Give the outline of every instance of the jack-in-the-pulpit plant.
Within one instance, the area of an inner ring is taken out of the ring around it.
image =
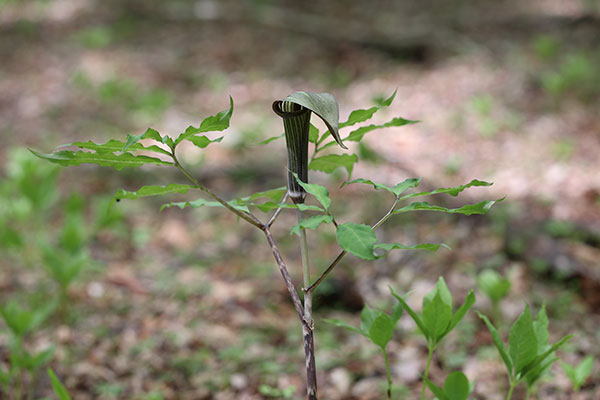
[[[387,127],[397,127],[416,122],[397,117],[383,123],[350,128],[356,124],[369,120],[378,110],[390,106],[395,97],[395,93],[371,107],[353,111],[346,121],[340,123],[337,101],[331,95],[306,92],[296,92],[273,104],[274,111],[283,118],[288,158],[287,166],[280,167],[289,174],[287,187],[280,187],[229,200],[224,199],[203,184],[178,158],[177,147],[186,140],[200,149],[221,141],[224,137],[210,138],[202,134],[208,132],[219,132],[228,128],[233,109],[232,98],[229,108],[205,119],[197,126],[191,126],[176,136],[164,135],[151,128],[139,135],[130,135],[123,141],[114,139],[100,144],[89,141],[80,141],[69,144],[78,150],[62,150],[49,154],[32,151],[37,156],[64,166],[73,166],[88,163],[120,169],[145,165],[167,166],[178,169],[189,182],[145,186],[135,191],[120,190],[113,196],[116,200],[201,191],[206,196],[197,200],[167,203],[160,207],[197,207],[210,206],[223,207],[251,225],[263,232],[293,303],[302,327],[306,362],[306,392],[309,400],[318,399],[314,350],[314,323],[311,311],[311,301],[313,293],[348,253],[362,260],[377,260],[393,249],[421,249],[433,251],[444,245],[427,243],[419,244],[385,243],[378,240],[374,231],[395,215],[417,211],[432,211],[462,215],[485,214],[497,201],[485,201],[456,208],[448,208],[412,199],[438,194],[456,196],[465,189],[492,185],[477,179],[460,186],[421,192],[415,190],[420,183],[420,179],[407,179],[395,185],[388,185],[361,178],[347,181],[342,184],[367,184],[392,196],[390,207],[377,221],[343,222],[335,215],[328,189],[318,183],[309,183],[308,171],[313,170],[331,173],[339,168],[345,169],[350,176],[359,158],[356,154],[325,154],[325,150],[337,145],[346,148],[343,143],[360,142],[366,134]],[[299,235],[302,258],[304,305],[298,294],[298,287],[293,281],[287,265],[271,232],[271,228],[283,209],[296,209],[299,223],[290,228],[291,232]],[[465,305],[453,314],[447,290],[438,285],[437,294],[428,300],[432,304],[423,315],[424,327],[432,350],[462,317],[472,302],[468,296]],[[341,251],[326,265],[313,268],[318,271],[315,280],[311,276],[306,236],[306,230],[318,229],[322,224],[333,224]],[[369,337],[384,351],[398,316],[396,311],[392,316],[378,315],[369,329]],[[312,112],[326,123],[327,130],[321,133],[309,122]],[[430,307],[443,318],[450,319],[443,327],[430,314]],[[390,328],[383,331],[373,328],[381,323]],[[308,195],[315,197],[316,204],[309,204]],[[344,136],[339,133],[346,128],[350,131]],[[309,143],[313,144],[313,152],[309,154]],[[453,375],[452,382],[463,380]],[[382,332],[386,333],[383,337],[376,336]]]

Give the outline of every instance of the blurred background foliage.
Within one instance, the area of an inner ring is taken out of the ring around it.
[[[148,126],[172,135],[225,108],[230,94],[237,105],[224,140],[203,153],[184,147],[180,155],[202,181],[227,198],[284,185],[285,153],[281,139],[258,147],[262,140],[281,134],[280,122],[271,111],[271,102],[299,89],[335,94],[343,121],[352,109],[369,107],[399,89],[393,106],[379,114],[377,124],[398,115],[421,123],[374,133],[351,151],[360,157],[352,175],[392,184],[407,178],[422,177],[424,187],[453,186],[477,178],[495,182],[493,188],[471,192],[458,202],[507,196],[487,217],[457,217],[423,214],[397,217],[380,234],[385,241],[447,242],[454,251],[431,254],[401,251],[371,265],[349,257],[315,300],[317,319],[334,317],[356,322],[365,303],[385,310],[392,306],[387,284],[418,299],[443,275],[458,297],[477,287],[477,308],[491,315],[496,325],[508,327],[527,302],[537,307],[546,302],[555,337],[576,333],[563,360],[574,366],[598,354],[600,335],[600,87],[600,1],[592,0],[350,1],[194,0],[0,0],[0,314],[0,387],[16,396],[29,392],[35,399],[51,395],[51,385],[43,370],[50,364],[77,399],[217,399],[302,398],[300,331],[277,272],[260,236],[220,210],[166,210],[158,214],[160,200],[110,202],[118,188],[134,190],[144,184],[184,183],[180,175],[156,168],[116,171],[88,166],[63,170],[32,157],[26,147],[47,151],[78,140],[104,141],[142,133]],[[363,340],[324,324],[317,324],[317,353],[324,398],[379,399],[384,392],[379,355]],[[447,340],[431,375],[434,382],[439,368],[460,368],[476,382],[474,398],[495,399],[503,384],[496,379],[500,366],[481,322],[471,317]],[[367,195],[363,188],[339,187],[347,172],[340,170],[336,182],[312,170],[311,179],[330,186],[336,214],[348,221],[372,223],[389,204],[385,195]],[[388,350],[399,397],[417,391],[425,346],[402,321]],[[539,398],[600,398],[598,367],[591,366],[591,379],[574,387],[577,369],[555,367],[540,388]],[[310,235],[314,268],[326,266],[337,250],[334,230],[326,228]],[[299,256],[285,226],[294,225],[294,214],[284,213],[277,231],[297,279]]]

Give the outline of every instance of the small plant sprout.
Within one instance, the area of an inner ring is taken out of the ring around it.
[[[424,335],[427,340],[428,355],[425,370],[423,376],[422,397],[420,398],[425,399],[426,380],[430,377],[428,375],[433,353],[445,336],[452,331],[463,318],[475,302],[475,296],[472,290],[468,293],[463,303],[454,314],[452,302],[453,304],[452,296],[443,278],[440,276],[435,288],[431,291],[423,298],[421,316],[412,310],[406,302],[403,297],[394,292],[393,288],[390,288],[392,294],[400,303],[413,320],[419,329],[421,334]]]
[[[208,132],[219,132],[228,128],[233,110],[233,101],[230,97],[229,108],[205,119],[197,126],[191,126],[176,136],[164,135],[151,128],[139,135],[129,135],[126,140],[111,140],[100,145],[91,141],[70,143],[76,150],[60,150],[48,155],[31,150],[36,156],[63,166],[75,166],[86,163],[118,169],[148,165],[174,167],[188,180],[188,184],[177,183],[144,186],[135,191],[119,190],[114,196],[114,200],[143,198],[151,196],[181,194],[197,191],[208,197],[189,201],[170,202],[162,205],[161,209],[172,207],[221,207],[263,232],[301,323],[305,356],[307,396],[309,400],[317,400],[317,378],[314,351],[314,323],[312,315],[312,297],[314,292],[348,253],[364,260],[375,260],[386,256],[389,251],[396,249],[420,249],[433,251],[446,246],[442,244],[422,243],[418,244],[381,243],[375,235],[375,230],[396,214],[418,211],[433,211],[461,215],[484,214],[498,201],[485,201],[456,208],[448,208],[421,201],[400,206],[401,202],[415,198],[439,194],[457,195],[467,188],[488,186],[492,184],[477,179],[463,185],[424,192],[411,191],[419,185],[420,180],[412,178],[390,186],[365,179],[350,180],[354,165],[359,159],[356,154],[323,154],[324,150],[354,142],[358,143],[369,133],[386,127],[397,127],[417,122],[397,117],[382,124],[372,124],[355,128],[350,127],[368,120],[380,109],[390,106],[395,97],[395,93],[371,107],[352,111],[346,121],[340,123],[338,105],[334,97],[324,93],[296,92],[279,101],[274,102],[273,109],[283,120],[285,134],[266,140],[263,144],[285,136],[287,148],[287,186],[267,190],[226,201],[204,185],[180,161],[177,155],[177,146],[186,140],[204,151],[209,145],[222,141],[223,137],[210,138],[202,134]],[[342,186],[359,183],[366,184],[394,196],[391,206],[378,221],[372,224],[350,222],[338,223],[333,211],[332,200],[326,187],[315,183],[309,183],[308,170],[315,170],[332,174],[338,167],[348,171],[348,179]],[[302,262],[304,305],[271,230],[281,211],[295,208],[299,222],[291,228],[291,233],[299,235]],[[467,303],[453,315],[448,288],[439,289],[440,295],[428,298],[427,304],[431,303],[423,317],[431,350],[457,324],[474,300],[472,292],[467,299]],[[306,229],[316,229],[324,224],[333,224],[340,250],[330,263],[322,267],[316,279],[312,279],[306,236]],[[384,351],[398,316],[372,312],[373,319],[364,332]],[[56,275],[66,288],[78,269],[73,267]],[[320,117],[328,128],[322,133],[309,122],[312,112]],[[307,196],[313,196],[317,204],[306,204]],[[437,315],[448,320],[444,327],[437,319]],[[340,133],[344,128],[351,128],[345,136]],[[311,143],[315,146],[309,157],[309,148]],[[258,212],[268,214],[264,219]]]
[[[424,378],[425,383],[438,400],[466,400],[471,392],[472,388],[465,374],[459,371],[457,371],[448,375],[444,383],[443,388],[438,386],[427,378]]]
[[[561,361],[560,364],[565,374],[571,382],[574,392],[578,392],[580,389],[590,376],[593,369],[594,357],[590,355],[583,359],[578,365],[574,366]]]
[[[572,335],[567,335],[551,346],[549,344],[548,320],[544,305],[540,310],[534,322],[528,305],[523,312],[514,323],[510,329],[508,351],[495,328],[486,316],[478,312],[479,317],[485,322],[491,334],[493,342],[497,349],[506,367],[508,373],[509,389],[506,399],[511,400],[514,388],[521,382],[525,382],[527,386],[527,398],[528,400],[540,378],[558,358],[554,355],[556,351],[572,338]]]
[[[477,285],[482,292],[491,300],[493,320],[496,324],[499,324],[501,320],[501,312],[499,306],[500,301],[507,296],[511,288],[511,284],[509,280],[502,277],[497,271],[490,269],[486,269],[479,274],[477,278]]]
[[[393,308],[391,316],[381,311],[375,310],[365,306],[361,313],[361,323],[359,328],[353,327],[344,321],[336,319],[329,319],[325,321],[360,334],[367,338],[373,343],[381,349],[384,358],[387,378],[387,395],[388,399],[392,399],[392,383],[390,365],[388,356],[386,352],[386,346],[392,338],[395,327],[402,314],[402,308],[400,304],[396,304]]]
[[[27,336],[41,325],[48,317],[54,309],[54,304],[31,311],[22,307],[14,301],[9,301],[0,307],[0,315],[11,333],[9,344],[9,371],[0,371],[0,381],[6,393],[11,393],[12,398],[20,399],[26,395],[30,396],[34,395],[31,391],[35,384],[36,373],[39,368],[49,363],[54,354],[54,347],[50,346],[44,350],[34,353],[29,352],[24,344]],[[25,371],[29,373],[29,382],[25,387],[26,378],[23,373]]]

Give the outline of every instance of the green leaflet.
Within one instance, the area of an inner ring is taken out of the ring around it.
[[[326,187],[322,186],[323,185],[305,183],[301,181],[296,173],[291,173],[301,187],[308,193],[314,196],[317,200],[324,208],[326,210],[328,210],[331,204],[331,200],[329,197],[329,193]]]
[[[362,224],[346,223],[337,226],[337,240],[341,248],[350,253],[364,260],[374,260],[378,257],[373,252],[374,246],[377,241],[377,239],[374,232],[370,226]]]
[[[445,282],[444,277],[440,276],[437,281],[434,289],[425,295],[422,301],[422,307],[425,308],[428,303],[435,297],[435,295],[439,293],[442,301],[452,309],[453,303],[452,296]]]
[[[60,381],[55,374],[53,370],[49,368],[47,371],[50,377],[53,389],[59,400],[71,400],[71,398],[63,384]]]
[[[368,331],[368,335],[372,342],[384,350],[387,345],[392,338],[395,325],[394,321],[385,313],[381,313],[372,323]]]
[[[364,332],[359,329],[354,327],[346,322],[342,320],[336,319],[323,319],[323,323],[324,322],[340,327],[344,328],[356,333],[366,336]]]
[[[297,104],[304,107],[313,112],[323,120],[335,140],[342,148],[346,149],[346,146],[343,144],[338,132],[339,118],[339,110],[338,103],[332,95],[327,93],[315,93],[300,91],[291,94],[283,100]]]
[[[545,307],[545,303],[541,308],[536,317],[535,321],[533,322],[533,326],[537,341],[538,345],[537,354],[541,354],[547,349],[549,341],[549,333],[548,328],[549,322],[547,317]]]
[[[202,149],[206,148],[209,144],[213,143],[220,142],[222,141],[223,137],[221,137],[214,139],[210,139],[206,136],[202,135],[204,136],[191,136],[186,139],[191,142],[198,147]]]
[[[365,134],[375,130],[390,127],[396,127],[419,122],[415,120],[409,120],[402,118],[396,117],[386,123],[377,125],[373,124],[367,126],[361,127],[355,130],[350,132],[348,136],[343,140],[353,141],[357,142],[361,141]]]
[[[432,195],[437,194],[448,194],[454,197],[458,196],[459,193],[468,188],[473,187],[490,186],[494,184],[487,182],[474,179],[467,184],[454,187],[446,188],[441,188],[428,192],[424,192],[409,194],[401,197],[401,200],[416,197]]]
[[[316,143],[318,139],[319,135],[319,132],[317,128],[312,124],[310,124],[309,131],[309,136],[308,138],[310,143]]]
[[[397,90],[395,90],[391,96],[386,99],[382,101],[376,106],[366,109],[358,109],[351,112],[349,116],[347,121],[340,123],[339,126],[341,128],[353,125],[357,123],[363,122],[371,118],[378,111],[382,108],[390,106],[396,96]]]
[[[471,391],[468,379],[465,374],[459,371],[457,371],[450,374],[446,379],[444,385],[444,392],[449,400],[466,400]]]
[[[354,164],[358,162],[358,156],[354,154],[345,154],[339,155],[335,154],[332,154],[320,157],[319,157],[312,160],[309,165],[309,169],[313,170],[317,170],[328,173],[332,173],[336,169],[340,167],[344,168],[348,171],[348,175],[351,176]]]
[[[526,375],[533,369],[540,365],[544,360],[550,356],[567,342],[574,336],[572,335],[567,335],[551,346],[546,349],[543,353],[537,355],[533,361],[529,364],[524,367],[520,374],[521,377]]]
[[[560,364],[564,372],[571,382],[575,391],[579,391],[580,387],[584,384],[591,374],[592,372],[594,362],[594,358],[592,355],[588,355],[577,366],[572,366],[566,363],[562,362]]]
[[[159,132],[149,127],[145,132],[139,135],[134,135],[128,134],[126,142],[123,147],[120,151],[124,153],[132,146],[140,140],[145,139],[151,139],[167,145],[172,149],[174,146],[173,141],[170,137],[166,135],[161,137]],[[167,152],[166,154],[171,154]]]
[[[507,295],[510,289],[511,285],[509,280],[504,278],[494,270],[490,269],[483,270],[477,278],[477,285],[490,299],[494,303],[498,302]]]
[[[154,185],[144,186],[134,192],[128,191],[122,189],[117,192],[113,197],[116,201],[123,199],[135,199],[152,196],[163,195],[173,193],[185,194],[190,190],[196,189],[196,187],[190,185],[176,184],[168,184],[170,185],[162,186]]]
[[[480,214],[484,214],[488,212],[495,203],[503,200],[503,198],[495,201],[486,200],[476,204],[469,205],[465,205],[459,208],[451,209],[445,207],[432,205],[426,202],[414,202],[407,206],[398,209],[393,212],[393,214],[398,214],[406,212],[423,210],[430,211],[435,211],[453,214],[461,214],[465,215]]]
[[[108,166],[120,170],[126,167],[138,167],[146,164],[169,165],[173,165],[173,162],[164,161],[157,158],[140,155],[136,156],[129,153],[125,153],[117,155],[110,153],[96,153],[80,151],[75,152],[71,151],[60,151],[48,154],[44,154],[30,149],[31,152],[38,157],[63,166],[75,166],[86,163],[95,164],[101,166]]]
[[[264,145],[276,140],[283,138],[285,135],[285,133],[281,133],[283,134],[271,137],[270,137],[260,142],[256,143],[256,145]]]
[[[448,396],[446,394],[442,388],[438,386],[429,379],[428,378],[424,378],[425,383],[432,393],[440,400],[449,400]]]
[[[276,203],[278,202],[269,201],[264,203],[247,203],[248,206],[253,206],[257,208],[263,212],[268,212],[275,209],[279,208],[283,208],[296,209],[303,211],[313,211],[322,212],[326,211],[317,206],[312,205],[300,204]]]
[[[189,126],[185,131],[178,136],[174,143],[175,146],[182,141],[190,138],[190,137],[199,133],[214,131],[222,131],[228,128],[230,123],[230,119],[233,113],[234,105],[232,97],[230,95],[230,105],[228,109],[220,112],[213,116],[205,118],[198,127]]]
[[[487,317],[478,311],[476,311],[478,315],[485,323],[488,328],[491,334],[493,342],[506,366],[509,374],[511,377],[513,374],[513,364],[511,358],[508,353],[505,346],[500,337],[497,331]]]
[[[428,339],[436,343],[444,336],[450,323],[452,316],[452,308],[443,301],[439,291],[436,291],[434,298],[422,309],[422,320],[424,325],[427,329],[428,335],[429,333]]]
[[[509,340],[509,354],[513,363],[515,370],[517,374],[521,373],[524,369],[527,366],[536,358],[538,345],[536,335],[533,326],[533,320],[528,306],[527,305],[524,311],[510,329]]]
[[[391,339],[393,335],[394,328],[401,315],[402,307],[394,307],[391,316],[381,311],[375,310],[365,305],[361,313],[361,324],[359,329],[341,320],[330,319],[324,321],[360,334],[370,339],[376,345],[385,351],[385,348]]]
[[[394,292],[391,286],[389,288],[393,296],[398,300],[405,310],[413,320],[418,327],[425,336],[428,337],[429,333],[421,318],[406,302],[403,297]]]
[[[367,336],[370,329],[372,325],[375,320],[381,313],[380,311],[373,309],[366,305],[365,305],[361,312],[361,319],[360,330]]]
[[[407,190],[418,186],[420,182],[420,178],[411,178],[404,181],[392,187],[386,185],[373,182],[373,181],[361,178],[358,178],[353,180],[344,182],[342,185],[342,187],[348,184],[361,183],[368,184],[372,185],[375,189],[383,189],[392,193],[396,196],[398,196],[402,193]]]
[[[177,207],[181,209],[188,207],[198,208],[206,206],[207,207],[223,207],[223,205],[216,201],[210,201],[203,199],[197,199],[197,200],[181,202],[173,202],[164,204],[160,207],[160,211],[162,211],[166,208]],[[248,207],[240,204],[235,200],[227,202],[229,205],[238,210],[242,211],[249,212]]]
[[[459,308],[454,314],[448,329],[448,332],[452,331],[456,326],[462,319],[474,304],[476,300],[473,290],[471,290],[467,295],[463,303]]]
[[[325,224],[333,222],[333,217],[329,215],[317,215],[311,217],[307,219],[302,219],[299,223],[295,225],[290,229],[290,233],[293,234],[300,235],[300,228],[307,229],[317,229],[321,224],[325,223]]]
[[[259,192],[257,192],[249,196],[241,198],[240,201],[243,203],[252,202],[260,198],[267,198],[271,200],[271,201],[280,202],[287,191],[287,187],[283,186],[285,187],[280,187]]]
[[[443,389],[430,380],[426,378],[425,383],[435,396],[440,400],[466,400],[471,390],[467,377],[460,370],[452,373],[446,378]]]
[[[75,146],[84,149],[92,150],[98,153],[108,153],[121,152],[124,146],[127,146],[124,142],[112,139],[103,144],[97,144],[92,141],[82,142],[74,142],[63,146]],[[134,151],[142,150],[155,152],[170,156],[172,154],[166,150],[155,145],[145,146],[139,143],[136,143],[130,146],[129,145],[129,150]]]
[[[409,246],[406,246],[397,242],[392,243],[378,243],[374,245],[374,248],[380,248],[385,250],[390,251],[394,249],[401,249],[410,250],[415,249],[431,251],[437,251],[441,246],[451,251],[450,247],[445,244],[436,244],[426,243]]]

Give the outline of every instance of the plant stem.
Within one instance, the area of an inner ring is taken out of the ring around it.
[[[309,399],[317,399],[316,366],[314,352],[314,322],[312,316],[312,293],[304,293],[304,318],[306,325],[303,324],[303,334],[305,353],[307,380],[307,394]],[[310,270],[306,230],[300,227],[300,242],[302,263],[303,281],[304,288],[310,284]],[[303,212],[297,209],[297,214],[298,224],[303,218]]]
[[[180,163],[175,154],[174,149],[171,154],[176,167],[200,190],[208,194],[213,199],[238,216],[258,228],[262,230],[263,225],[253,214],[244,212],[236,209],[229,204],[225,201],[213,193],[203,185],[186,169]]]
[[[515,384],[511,378],[510,383],[510,385],[509,392],[508,392],[506,400],[510,400],[512,397],[513,391],[516,385]]]
[[[236,209],[206,188],[188,171],[179,163],[174,150],[172,150],[172,157],[175,165],[198,189],[203,191],[230,211],[264,232],[276,262],[279,268],[297,313],[300,319],[302,327],[306,369],[307,393],[308,400],[318,400],[317,395],[317,389],[316,368],[314,352],[314,339],[312,319],[309,306],[308,320],[297,292],[277,245],[274,240],[270,231],[270,226],[277,217],[279,211],[277,209],[266,225],[261,223],[253,214],[244,212]],[[303,253],[303,261],[305,258],[308,267],[308,261],[307,254]],[[305,281],[310,279],[309,275],[305,273]],[[312,295],[307,297],[311,299]],[[306,241],[304,233],[304,241]]]
[[[383,354],[385,362],[386,373],[387,377],[387,381],[388,385],[387,394],[388,399],[392,400],[392,385],[391,372],[390,368],[389,359],[385,350],[386,349],[382,349]]]
[[[309,400],[317,400],[317,390],[316,367],[314,353],[314,343],[313,326],[305,319],[304,310],[297,292],[277,246],[268,227],[264,226],[262,229],[272,250],[274,257],[282,275],[287,288],[300,319],[302,326],[303,340],[305,355],[307,390],[307,395]]]
[[[425,371],[424,372],[422,387],[422,391],[421,400],[424,400],[425,398],[426,385],[425,381],[428,377],[432,356],[434,348],[433,346],[428,344],[428,354]]]
[[[308,287],[310,284],[310,269],[308,253],[307,238],[306,231],[304,228],[300,228],[300,243],[302,263],[303,283],[304,287]],[[304,314],[305,318],[309,324],[313,325],[312,314],[312,292],[307,292],[304,296]],[[303,218],[303,212],[298,209],[297,215],[299,225]]]
[[[347,252],[342,250],[338,255],[321,275],[317,279],[315,282],[308,286],[304,285],[306,286],[302,290],[306,293],[312,293],[331,272],[335,267],[343,258]],[[386,214],[376,223],[372,227],[373,230],[377,229],[380,226],[391,216],[395,208],[399,201],[397,196],[393,204]]]
[[[267,223],[265,224],[267,228],[270,228],[275,221],[278,217],[283,209],[280,207],[275,210],[275,211],[269,219]],[[289,192],[288,194],[287,190],[284,196],[281,201],[281,203],[285,203],[289,196]]]
[[[526,400],[529,400],[531,395],[532,389],[530,386],[528,386],[526,392]]]

